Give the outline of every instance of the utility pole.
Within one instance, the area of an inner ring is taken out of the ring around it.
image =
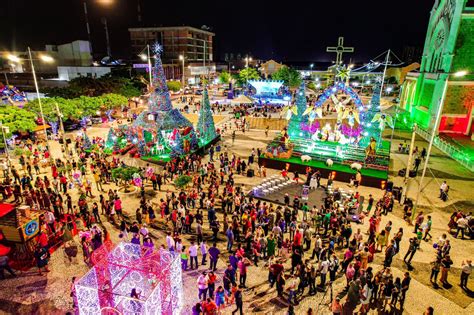
[[[111,51],[109,35],[108,27],[107,22],[107,20],[104,16],[102,19],[102,22],[104,25],[106,40],[107,50],[107,54],[110,58],[111,56]]]
[[[67,143],[65,137],[65,132],[62,117],[63,116],[59,109],[57,102],[55,102],[56,111],[60,122],[60,125],[62,136],[64,151],[63,156],[65,157],[69,157],[69,155]]]
[[[402,190],[401,203],[404,204],[405,202],[406,196],[408,191],[409,175],[412,162],[416,133],[417,127],[416,122],[413,126],[412,136],[410,145],[409,150],[409,154],[408,158],[406,171],[404,181],[404,185]]]
[[[86,29],[89,43],[90,48],[90,52],[93,57],[93,55],[92,42],[90,28],[88,15],[87,0],[84,0],[83,3],[84,12],[85,16]]]
[[[381,106],[383,91],[385,77],[387,68],[389,62],[390,52],[390,48],[387,52],[384,68],[383,75],[381,83],[380,92],[380,106]]]

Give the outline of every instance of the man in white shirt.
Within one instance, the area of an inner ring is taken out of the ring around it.
[[[460,284],[461,288],[468,290],[467,285],[469,277],[472,272],[472,261],[470,260],[465,261],[462,261],[462,268],[461,273]]]
[[[326,277],[329,270],[330,263],[328,259],[325,257],[323,261],[320,262],[319,268],[321,280],[320,285],[320,287],[324,288],[325,287]]]
[[[199,300],[206,300],[207,293],[208,287],[208,279],[207,274],[208,273],[204,272],[198,277],[197,282],[198,286],[199,294],[198,293]]]
[[[55,232],[55,228],[54,224],[55,222],[55,217],[53,212],[49,210],[45,213],[45,220],[48,225],[52,231],[54,234]]]
[[[190,262],[191,264],[190,266],[191,270],[194,269],[198,269],[198,262],[197,258],[198,252],[198,246],[193,242],[195,241],[191,241],[191,243],[189,249]],[[194,261],[196,265],[196,268],[194,268]]]
[[[466,218],[464,216],[460,218],[459,218],[456,223],[457,225],[457,230],[455,236],[455,238],[457,238],[460,231],[463,239],[465,238],[465,231],[468,226],[468,222]]]
[[[296,305],[297,299],[297,292],[300,282],[300,281],[299,277],[295,274],[293,274],[291,279],[290,279],[288,288],[289,292],[288,303],[291,304],[293,299],[295,300],[294,302]]]
[[[175,247],[175,242],[169,231],[166,237],[166,241],[168,248],[169,251],[174,251]]]

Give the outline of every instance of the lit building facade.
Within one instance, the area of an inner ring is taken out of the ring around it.
[[[421,64],[419,71],[408,73],[402,89],[400,106],[409,112],[414,121],[424,130],[429,133],[433,132],[440,133],[454,133],[468,135],[472,134],[472,110],[474,103],[474,1],[468,0],[436,0],[431,13],[423,53]],[[434,131],[439,106],[443,106],[438,128]],[[460,78],[451,74],[464,70],[468,74]],[[440,103],[446,83],[448,82],[444,104]]]
[[[129,28],[131,43],[132,53],[137,54],[141,53],[148,43],[151,45],[158,41],[163,47],[162,59],[164,63],[179,63],[179,56],[183,55],[186,61],[191,63],[198,62],[213,62],[213,41],[214,33],[204,30],[188,26],[183,26],[179,27],[157,27]]]

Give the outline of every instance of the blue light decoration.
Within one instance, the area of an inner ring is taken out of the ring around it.
[[[350,98],[354,101],[356,108],[357,106],[360,110],[360,107],[364,108],[364,105],[355,90],[353,90],[350,86],[346,86],[343,82],[337,82],[336,84],[331,87],[326,88],[323,92],[314,106],[317,107],[321,107],[325,101],[327,101],[331,96],[331,95],[335,94],[339,92],[342,92],[350,96]]]
[[[296,95],[296,104],[297,112],[291,116],[288,126],[288,134],[290,139],[301,138],[308,138],[309,136],[306,128],[304,127],[308,125],[308,115],[303,115],[307,108],[307,103],[305,93],[305,86],[304,82],[302,82]]]
[[[34,220],[29,222],[25,225],[24,231],[26,236],[31,236],[35,235],[38,231],[38,229],[39,225],[37,221]]]

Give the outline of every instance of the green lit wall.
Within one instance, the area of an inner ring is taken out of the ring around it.
[[[417,77],[408,76],[408,80],[404,83],[400,106],[411,113],[411,117],[424,129],[430,129],[434,124],[443,89],[449,73],[464,70],[470,72],[472,75],[458,79],[451,76],[449,81],[462,80],[474,80],[474,8],[466,8],[466,0],[441,0],[435,2],[435,6],[431,12],[424,47],[420,71]],[[458,85],[453,82],[449,84],[443,109],[445,117],[441,119],[447,120],[448,116],[452,117],[465,115],[463,119],[467,119],[468,110],[465,105],[466,88],[470,88],[471,84]]]

